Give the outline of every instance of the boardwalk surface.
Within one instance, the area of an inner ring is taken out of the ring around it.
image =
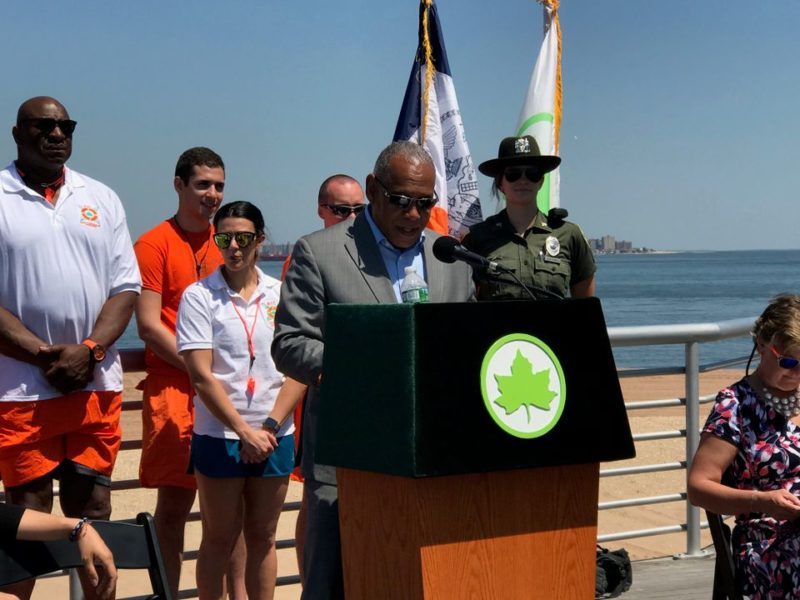
[[[711,600],[712,596],[714,557],[711,555],[703,558],[680,560],[665,558],[633,562],[634,583],[631,589],[619,596],[620,600]],[[50,600],[54,598],[65,598],[66,583],[63,577],[58,580],[40,581],[34,594],[34,598]],[[297,600],[300,596],[299,586],[293,585],[279,588],[276,592],[276,600]],[[120,598],[127,597],[126,590],[121,590]]]
[[[680,560],[665,558],[633,562],[633,584],[630,590],[619,597],[625,600],[710,600],[712,596],[714,565],[714,556],[710,555],[706,557]]]

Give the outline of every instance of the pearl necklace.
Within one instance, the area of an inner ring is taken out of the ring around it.
[[[766,387],[762,387],[765,401],[768,405],[788,419],[794,416],[800,415],[800,399],[797,391],[787,397],[782,398],[772,394]]]

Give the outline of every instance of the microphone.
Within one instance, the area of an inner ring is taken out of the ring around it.
[[[505,272],[505,270],[496,263],[476,253],[470,251],[460,244],[459,241],[452,237],[442,236],[437,239],[433,245],[433,253],[436,258],[442,262],[447,263],[453,263],[457,261],[461,261],[466,263],[475,268],[486,270],[490,272]]]
[[[536,286],[526,286],[514,272],[478,254],[468,250],[453,237],[441,236],[433,244],[433,254],[440,261],[446,263],[453,263],[457,261],[465,262],[472,267],[486,272],[485,277],[491,280],[515,284],[522,288],[533,301],[538,299],[534,291],[546,298],[562,300],[562,296],[547,289]],[[510,276],[515,282],[507,282],[495,274],[500,273]]]

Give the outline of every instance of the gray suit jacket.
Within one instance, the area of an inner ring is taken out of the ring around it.
[[[366,217],[362,213],[357,218],[303,237],[294,246],[291,263],[281,290],[281,297],[276,316],[276,328],[272,349],[273,358],[279,371],[309,386],[304,412],[303,428],[302,471],[305,478],[335,485],[335,468],[314,463],[314,449],[319,409],[319,389],[315,383],[321,375],[325,333],[325,306],[330,303],[376,304],[397,302],[387,271]],[[475,299],[470,267],[462,263],[446,264],[433,257],[432,244],[440,235],[430,230],[425,230],[424,257],[430,302],[461,302]]]

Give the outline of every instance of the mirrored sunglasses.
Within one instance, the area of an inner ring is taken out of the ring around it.
[[[404,211],[409,210],[412,205],[416,205],[417,209],[421,211],[429,210],[439,201],[435,191],[433,197],[412,198],[408,196],[389,192],[388,188],[376,177],[374,178],[384,190],[384,195],[392,205],[397,207]]]
[[[793,357],[789,356],[781,355],[773,345],[770,345],[769,347],[774,356],[777,358],[779,366],[784,369],[793,369],[800,364],[800,359]]]
[[[507,181],[512,183],[520,179],[524,173],[527,179],[532,182],[537,182],[541,180],[544,175],[534,167],[509,167],[504,172],[504,176]]]
[[[49,135],[58,127],[65,136],[69,136],[73,134],[77,124],[75,120],[65,119],[59,120],[51,118],[24,118],[19,121],[33,123],[36,128],[44,135]]]
[[[365,204],[357,205],[341,205],[327,204],[323,205],[330,210],[335,216],[345,218],[350,216],[352,214],[359,215],[365,208]]]
[[[241,250],[247,247],[253,242],[256,237],[255,232],[224,232],[222,233],[215,233],[213,237],[215,244],[221,249],[228,249],[235,238],[237,245]]]

